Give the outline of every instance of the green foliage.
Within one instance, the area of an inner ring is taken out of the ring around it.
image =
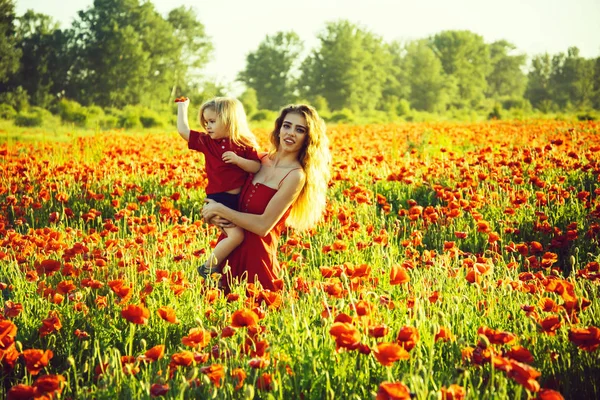
[[[490,72],[492,67],[489,48],[481,36],[472,32],[464,31],[444,31],[433,36],[429,41],[431,47],[440,60],[446,74],[455,78],[458,91],[456,95],[451,98],[451,104],[458,108],[468,108],[476,106],[484,97],[487,86],[486,78]]]
[[[455,95],[457,89],[455,77],[448,76],[444,72],[442,63],[425,40],[409,42],[406,47],[406,55],[402,62],[405,69],[410,77],[409,86],[409,95],[408,99],[412,107],[418,110],[433,112],[441,112],[446,110],[448,104]]]
[[[67,45],[68,39],[67,32],[61,31],[57,22],[47,15],[36,13],[32,10],[28,10],[23,16],[19,17],[19,27],[17,33],[19,40],[19,47],[22,53],[21,67],[11,82],[11,86],[22,86],[29,95],[31,104],[42,107],[47,108],[56,100],[57,94],[67,89],[69,80],[69,69],[72,65],[71,48]]]
[[[87,126],[88,118],[89,113],[87,109],[75,101],[62,98],[58,103],[56,107],[57,113],[60,117],[63,123],[72,123],[78,126],[83,127]]]
[[[242,94],[239,98],[240,101],[243,105],[246,113],[249,118],[258,110],[258,102],[256,90],[252,88],[247,88]]]
[[[496,103],[493,108],[491,112],[488,115],[488,119],[494,119],[498,120],[502,119],[502,106],[498,103]]]
[[[140,113],[139,119],[143,127],[145,128],[164,127],[166,124],[163,118],[155,111],[145,108],[143,108]]]
[[[190,81],[194,81],[199,70],[203,68],[208,62],[211,54],[213,50],[213,46],[205,32],[204,25],[199,21],[196,12],[190,7],[181,6],[170,11],[168,15],[167,20],[173,28],[173,34],[180,48],[179,57],[175,60],[173,68],[175,69],[174,83],[177,88],[183,88],[190,84]]]
[[[38,107],[32,107],[25,111],[20,112],[15,116],[14,122],[16,126],[25,127],[39,127],[45,124],[51,124],[55,121],[52,115],[49,111]]]
[[[277,112],[270,110],[259,110],[254,113],[250,119],[253,121],[261,122],[262,121],[268,121],[272,122],[277,118],[278,114]]]
[[[168,101],[174,82],[185,78],[190,65],[202,65],[202,61],[187,58],[189,52],[199,48],[197,41],[189,42],[187,40],[203,33],[203,29],[193,29],[193,12],[182,8],[170,14],[171,21],[164,20],[150,2],[111,0],[99,0],[94,2],[94,6],[80,13],[73,27],[75,42],[86,45],[79,50],[81,56],[74,68],[73,75],[77,85],[76,99],[83,104],[93,104],[122,107],[128,104],[143,104],[149,106]]]
[[[366,110],[374,109],[382,97],[382,90],[386,80],[386,72],[391,62],[391,57],[380,37],[348,21],[341,21],[328,23],[324,31],[317,35],[321,45],[311,53],[301,66],[302,75],[299,82],[301,95],[310,100],[319,95],[325,98],[332,111],[348,108],[357,113]]]
[[[522,98],[526,88],[527,78],[523,71],[526,60],[526,55],[522,54],[512,55],[508,54],[517,49],[514,45],[504,40],[500,40],[489,45],[490,52],[491,72],[486,76],[487,84],[487,88],[486,93],[487,97],[498,99],[503,97]]]
[[[268,35],[259,45],[257,50],[248,54],[246,58],[246,68],[239,73],[238,80],[242,81],[250,88],[255,90],[258,103],[257,108],[264,109],[277,110],[294,100],[296,83],[292,75],[293,69],[299,62],[299,56],[302,51],[303,47],[298,35],[293,32],[278,32],[273,35]]]
[[[0,103],[0,119],[9,120],[14,119],[17,114],[16,110],[11,106],[12,105],[2,103],[1,105]]]
[[[337,123],[350,123],[354,122],[356,117],[355,116],[351,109],[344,108],[344,109],[337,111],[336,111],[332,113],[330,118],[329,118],[328,122]]]
[[[0,84],[5,82],[19,69],[19,59],[21,55],[20,51],[17,46],[17,42],[15,34],[15,19],[14,4],[13,0],[0,0]]]
[[[20,85],[12,90],[0,94],[0,103],[9,105],[13,107],[17,112],[25,110],[29,107],[29,97],[26,91]]]
[[[126,106],[122,111],[119,117],[119,126],[128,129],[138,129],[142,127],[142,124],[140,118],[140,112],[139,108],[132,106]]]

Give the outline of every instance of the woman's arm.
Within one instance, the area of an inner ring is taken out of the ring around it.
[[[295,201],[303,188],[305,179],[305,173],[301,170],[295,170],[290,173],[276,193],[269,202],[265,210],[262,214],[253,214],[236,211],[228,208],[220,203],[212,202],[208,202],[203,208],[202,213],[205,220],[210,220],[215,216],[219,216],[248,231],[263,237],[269,233],[281,218],[286,211]]]
[[[190,130],[188,119],[188,113],[189,99],[186,99],[186,101],[177,103],[178,110],[177,113],[177,126],[178,132],[183,139],[189,142]]]

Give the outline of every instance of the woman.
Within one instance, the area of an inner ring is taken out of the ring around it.
[[[272,150],[261,158],[261,168],[256,174],[250,175],[242,189],[238,212],[221,204],[210,200],[204,205],[202,213],[205,220],[214,222],[222,226],[228,226],[227,221],[246,230],[243,243],[236,248],[222,264],[228,263],[231,268],[230,276],[235,280],[246,279],[250,282],[259,281],[264,289],[275,290],[275,280],[281,276],[276,254],[280,235],[286,224],[300,231],[310,228],[319,220],[325,208],[327,188],[330,174],[329,167],[331,159],[325,125],[314,108],[308,105],[291,105],[284,108],[275,122],[275,127],[271,135]],[[233,282],[224,282],[228,286]]]

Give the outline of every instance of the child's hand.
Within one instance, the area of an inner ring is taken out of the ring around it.
[[[222,159],[225,163],[230,164],[232,163],[237,165],[239,158],[239,156],[235,153],[231,151],[226,151],[228,152],[224,152],[222,156]]]
[[[175,99],[175,103],[177,103],[178,107],[180,107],[187,108],[189,104],[190,101],[189,98],[183,96]]]

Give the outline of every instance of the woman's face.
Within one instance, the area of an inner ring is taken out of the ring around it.
[[[302,114],[296,113],[289,113],[285,115],[279,134],[280,150],[283,150],[291,152],[299,152],[307,139],[308,133],[308,128],[306,120]]]

